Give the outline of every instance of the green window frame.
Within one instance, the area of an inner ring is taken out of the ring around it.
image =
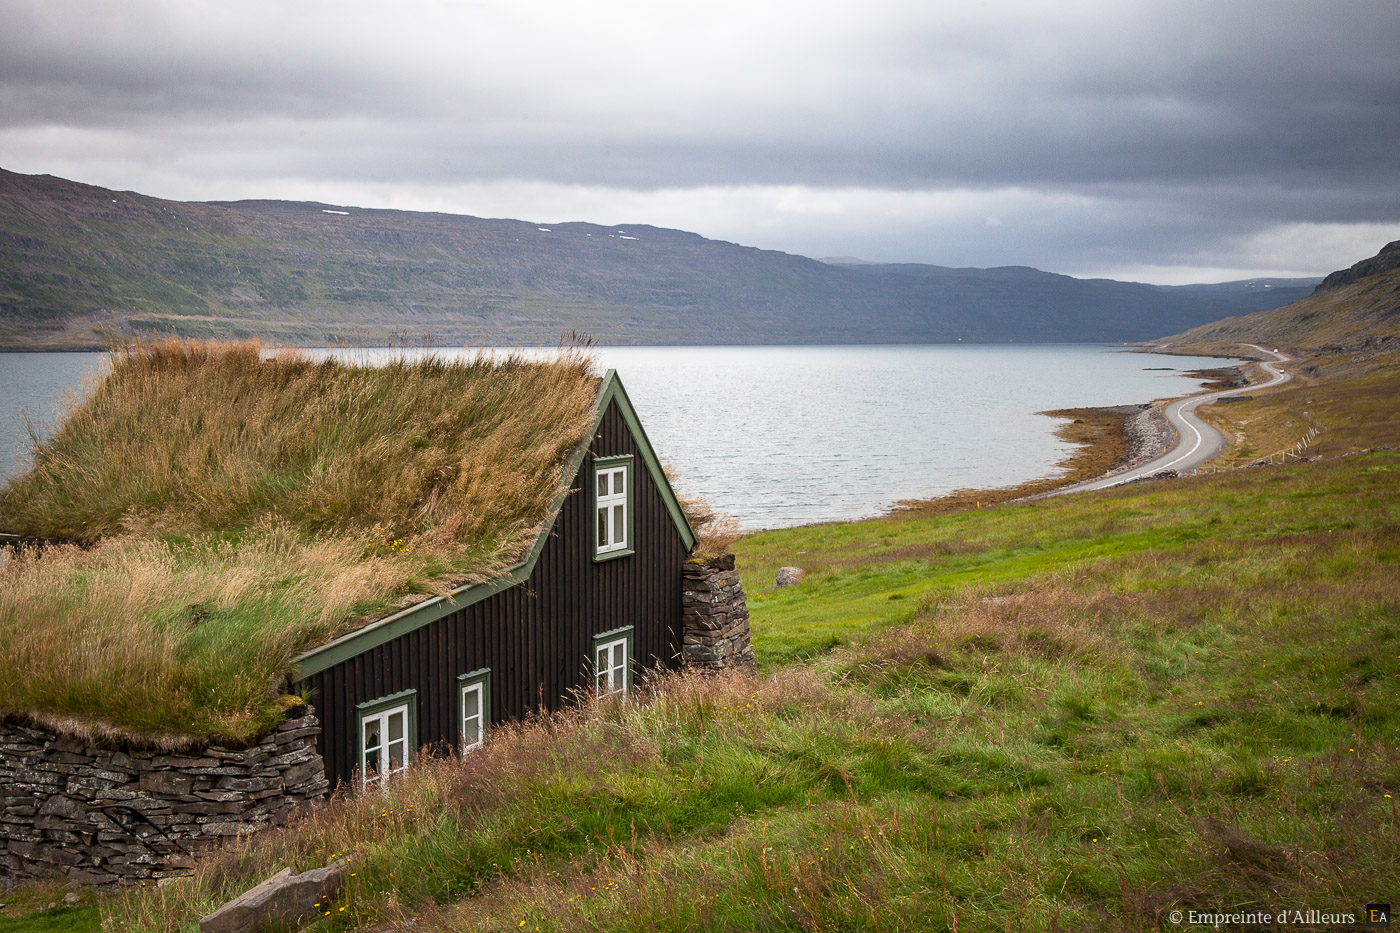
[[[598,697],[619,695],[626,697],[633,687],[634,645],[634,630],[632,625],[593,635],[593,649],[589,664],[591,668],[593,690]]]
[[[460,751],[464,754],[484,745],[491,721],[491,669],[484,668],[457,676],[457,703],[458,743]]]
[[[385,786],[391,775],[405,771],[411,764],[418,748],[417,690],[410,689],[356,705],[358,755],[357,761],[362,787]]]
[[[592,472],[590,521],[594,561],[612,560],[635,553],[635,473],[632,455],[594,458]]]

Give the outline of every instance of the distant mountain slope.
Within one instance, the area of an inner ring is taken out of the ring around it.
[[[1313,295],[1280,308],[1225,319],[1151,342],[1155,346],[1184,351],[1236,353],[1241,342],[1266,343],[1298,354],[1367,357],[1400,353],[1400,240],[1386,245],[1377,256],[1328,276]]]
[[[1316,292],[1324,292],[1342,288],[1362,278],[1378,274],[1400,268],[1400,239],[1385,245],[1376,256],[1360,261],[1349,268],[1331,273],[1317,286]]]
[[[197,203],[169,201],[42,176],[0,172],[0,348],[74,348],[100,345],[104,331],[258,337],[311,346],[346,339],[371,344],[431,337],[441,343],[551,342],[573,329],[612,344],[1000,342],[1128,342],[1279,304],[1306,295],[1317,280],[1262,281],[1171,288],[1103,280],[1080,280],[1021,267],[982,270],[913,265],[827,263],[644,225],[540,224],[433,213],[362,209],[303,202],[261,201]]]

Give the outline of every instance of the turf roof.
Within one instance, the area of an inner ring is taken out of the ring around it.
[[[153,740],[175,747],[210,738],[245,742],[275,724],[285,703],[272,688],[296,655],[387,611],[408,595],[503,579],[550,520],[572,474],[568,469],[594,422],[600,384],[585,354],[564,350],[546,362],[512,354],[459,361],[398,359],[379,367],[264,352],[256,342],[219,344],[174,339],[134,344],[116,352],[110,373],[64,419],[53,439],[35,449],[35,467],[0,490],[0,529],[85,543],[12,560],[0,569],[0,639],[17,662],[0,673],[0,708],[66,730]]]

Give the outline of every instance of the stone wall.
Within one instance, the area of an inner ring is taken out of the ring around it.
[[[0,885],[26,878],[57,877],[83,883],[135,882],[186,873],[196,856],[230,838],[284,823],[294,812],[327,795],[329,787],[315,743],[321,726],[309,708],[248,750],[211,746],[183,755],[136,748],[102,747],[16,723],[0,723]]]
[[[682,613],[683,617],[682,657],[688,666],[706,669],[719,669],[737,666],[751,670],[757,668],[750,640],[750,627],[746,600],[733,559],[731,554],[707,560],[693,559],[683,565]]]

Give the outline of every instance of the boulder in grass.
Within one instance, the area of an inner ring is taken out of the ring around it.
[[[775,586],[778,588],[794,585],[801,581],[805,573],[802,568],[794,567],[780,567],[776,575]]]
[[[342,858],[323,868],[295,874],[289,868],[282,870],[200,920],[200,933],[252,933],[270,927],[295,926],[321,912],[322,906],[339,891],[347,874],[349,864],[347,859]]]

